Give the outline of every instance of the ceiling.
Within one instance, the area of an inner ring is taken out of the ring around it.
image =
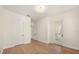
[[[69,10],[73,8],[79,7],[76,5],[45,5],[46,9],[44,13],[39,13],[35,11],[35,6],[37,5],[5,5],[3,6],[2,7],[14,12],[24,15],[30,14],[29,15],[31,16],[32,20],[37,20],[47,16],[51,16],[52,14],[52,16],[59,13]]]

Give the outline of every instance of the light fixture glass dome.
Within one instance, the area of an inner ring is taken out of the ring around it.
[[[36,5],[35,10],[36,12],[41,13],[45,12],[46,8],[45,6],[41,5],[37,6]]]

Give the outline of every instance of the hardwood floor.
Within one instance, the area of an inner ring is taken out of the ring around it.
[[[23,44],[15,46],[15,47],[4,49],[3,54],[63,54],[61,53],[66,54],[64,53],[69,54],[74,53],[72,54],[77,53],[79,53],[79,51],[74,50],[60,46],[56,44],[47,44],[34,40],[33,39],[31,44]]]
[[[76,50],[68,48],[62,47],[62,50],[63,54],[79,54],[79,50]]]

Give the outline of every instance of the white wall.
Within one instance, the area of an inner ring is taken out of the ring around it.
[[[32,30],[32,39],[34,39],[36,35],[37,30],[36,25],[37,22],[36,21],[32,21],[32,26],[31,24]]]
[[[79,51],[79,9],[74,9],[69,11],[65,13],[64,12],[63,23],[63,45],[74,49],[78,49]]]
[[[62,13],[54,16],[52,17],[48,17],[41,19],[38,21],[37,21],[35,25],[36,29],[36,37],[35,35],[36,38],[34,39],[47,43],[56,43],[64,46],[67,47],[79,50],[79,8],[74,8],[76,9],[72,9]],[[55,33],[56,35],[56,23],[54,22],[58,22],[57,21],[61,22],[60,21],[62,22],[62,25],[63,39],[58,41],[56,39]]]
[[[55,37],[55,28],[53,27],[55,27],[53,18],[51,17],[46,17],[44,18],[39,20],[35,22],[33,28],[35,31],[34,30],[35,34],[34,36],[33,34],[33,38],[39,41],[46,43],[54,43]]]
[[[54,18],[50,17],[49,17],[50,18],[49,21],[49,43],[55,43],[55,23]]]
[[[3,28],[2,29],[3,31],[2,31],[2,34],[0,36],[2,36],[3,40],[1,39],[0,42],[2,42],[4,44],[2,45],[2,49],[4,49],[4,48],[8,48],[19,44],[26,44],[26,43],[30,43],[31,42],[31,18],[28,17],[26,16],[21,15],[4,9],[2,9],[2,11],[0,11],[0,13],[2,13],[3,15],[0,17],[0,22],[1,22],[0,24],[1,24],[1,25]],[[2,19],[1,17],[3,17]],[[3,20],[3,23],[2,23]],[[0,43],[1,46],[1,43]],[[1,31],[1,30],[0,30]],[[3,34],[3,35],[2,35]]]
[[[44,18],[36,22],[35,27],[36,25],[36,35],[34,37],[35,39],[42,42],[47,43],[49,42],[48,37],[49,39],[48,35],[49,35],[48,31],[49,27],[48,29],[49,25],[48,24],[49,20],[48,22],[49,19],[48,18]]]
[[[56,40],[56,35],[55,37],[55,41],[53,42],[64,46],[67,47],[74,49],[75,49],[79,50],[79,8],[75,8],[75,9],[70,10],[60,14],[54,16],[53,19],[57,21],[61,21],[62,20],[63,25],[62,29],[63,27],[62,31],[63,29],[63,39],[59,41]],[[55,24],[55,29],[56,27],[56,22]]]
[[[2,34],[3,30],[3,12],[2,14],[3,11],[0,5],[0,53],[2,53],[3,43],[3,32]]]

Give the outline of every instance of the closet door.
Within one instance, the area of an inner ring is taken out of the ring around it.
[[[25,19],[24,16],[8,11],[5,11],[4,18],[4,48],[7,48],[12,47],[16,45],[23,44],[24,40],[24,36],[23,35],[24,31],[24,27],[22,26],[24,26],[22,21]]]
[[[15,39],[15,43],[16,45],[21,44],[23,44],[24,36],[24,26],[23,22],[24,18],[23,20],[20,16],[16,16],[18,17],[14,20],[14,26],[15,36],[14,34]]]
[[[31,19],[25,16],[22,16],[21,15],[17,16],[17,20],[16,18],[14,25],[15,24],[14,28],[15,26],[15,40],[17,44],[21,44],[30,43],[31,39]]]
[[[4,40],[3,39],[4,43],[3,45],[5,46],[3,46],[4,50],[6,48],[14,47],[13,46],[26,43],[30,43],[31,39],[31,19],[26,16],[15,13],[10,11],[4,10],[4,21],[3,25],[4,23],[3,30],[4,28],[3,32],[3,36]]]

